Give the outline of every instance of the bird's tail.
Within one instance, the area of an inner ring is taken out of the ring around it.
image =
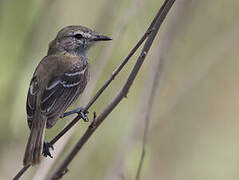
[[[36,113],[36,115],[34,119],[33,120],[31,128],[30,136],[29,136],[25,152],[23,162],[24,166],[29,165],[34,165],[40,163],[40,158],[42,151],[43,142],[46,123],[46,117],[43,117],[40,113]]]

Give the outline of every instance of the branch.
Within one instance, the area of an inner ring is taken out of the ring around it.
[[[28,166],[23,167],[17,174],[13,179],[14,180],[18,180],[25,172],[30,166],[31,165],[26,165]]]
[[[176,34],[175,32],[177,28],[174,26],[177,26],[178,21],[181,17],[181,13],[185,11],[186,1],[188,0],[184,0],[180,5],[176,5],[174,9],[174,16],[168,19],[168,22],[164,32],[161,41],[159,48],[159,61],[156,67],[153,79],[153,85],[151,88],[151,92],[148,99],[146,107],[145,121],[142,144],[142,150],[139,163],[138,166],[136,175],[135,180],[139,180],[143,165],[145,156],[146,154],[146,148],[148,140],[149,132],[150,118],[154,101],[156,97],[156,93],[160,93],[160,86],[162,79],[162,75],[165,62],[166,58],[167,60],[168,53],[172,44],[172,39],[174,39]]]
[[[159,61],[159,53],[161,56],[161,50],[158,49],[159,44],[165,44],[161,41],[164,37],[163,33],[165,30],[162,32],[160,32],[160,42],[154,42],[154,45],[151,50],[151,55],[147,61],[151,60],[150,65],[153,68],[148,68],[147,73],[147,78],[144,78],[143,83],[144,88],[140,90],[140,95],[136,95],[140,97],[137,101],[134,112],[133,113],[133,117],[127,127],[121,135],[121,141],[116,153],[115,153],[110,165],[107,169],[108,169],[104,175],[101,179],[108,180],[116,179],[119,180],[127,179],[128,174],[124,172],[125,168],[124,166],[127,160],[129,155],[134,151],[135,146],[138,142],[143,140],[139,135],[139,128],[144,130],[145,115],[147,110],[148,102],[150,96],[150,92],[152,88],[154,76],[156,72],[156,68]],[[168,24],[168,17],[167,19],[167,25],[165,23],[164,29]],[[157,93],[156,97],[159,94]],[[159,87],[158,89],[157,91],[159,91]],[[132,179],[134,178],[129,178]]]
[[[138,167],[136,176],[135,180],[139,180],[140,179],[140,175],[142,168],[144,160],[144,159],[146,152],[146,148],[148,137],[148,133],[150,121],[150,118],[152,110],[153,103],[158,89],[159,87],[159,83],[161,78],[162,70],[164,62],[164,60],[160,58],[158,64],[156,68],[156,72],[154,74],[152,86],[150,96],[148,100],[145,118],[145,123],[143,135],[143,142],[141,155],[140,160]]]
[[[161,25],[169,11],[175,0],[165,0],[165,2],[162,7],[159,11],[150,27],[152,31],[147,39],[139,57],[138,57],[137,61],[126,82],[119,92],[111,102],[105,109],[93,122],[88,128],[85,133],[77,143],[74,147],[72,151],[70,153],[60,165],[50,179],[52,180],[56,180],[61,178],[68,171],[67,167],[71,162],[79,151],[80,151],[83,146],[88,140],[94,132],[119,103],[124,97],[126,97],[129,90],[138,73],[139,69],[140,69],[151,46]],[[93,98],[88,104],[85,109],[89,108],[95,101],[108,85],[107,81],[104,86],[100,89],[96,95],[96,99]],[[119,72],[116,69],[109,80],[109,84],[114,78],[114,74]],[[129,53],[130,58],[134,54],[130,55]],[[127,61],[126,62],[121,66],[125,66],[124,65]],[[147,34],[148,30],[145,34]]]

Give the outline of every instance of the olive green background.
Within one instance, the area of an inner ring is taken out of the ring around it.
[[[142,142],[145,113],[156,65],[160,59],[164,62],[163,72],[159,78],[160,82],[152,111],[150,129],[141,179],[160,180],[237,180],[239,176],[239,145],[238,141],[239,133],[239,94],[239,87],[238,83],[239,69],[238,52],[239,40],[238,9],[239,3],[235,0],[176,0],[157,37],[137,78],[129,92],[128,97],[121,102],[94,134],[69,166],[69,171],[63,179],[74,179],[93,180],[106,179],[127,180],[134,179],[140,157]],[[85,98],[80,99],[75,105],[85,105],[93,94],[97,91],[144,33],[163,1],[151,0],[102,0],[94,1],[72,0],[0,0],[0,180],[10,180],[22,166],[23,155],[29,131],[26,121],[25,104],[28,87],[33,72],[38,63],[46,54],[48,44],[62,27],[74,24],[84,25],[113,38],[112,42],[99,43],[90,50],[89,55],[91,67],[91,80]],[[59,141],[59,145],[63,144],[63,148],[57,146],[55,151],[62,149],[62,153],[42,162],[43,165],[33,167],[26,172],[22,179],[29,179],[41,180],[52,174],[57,166],[64,158],[87,128],[89,123],[79,122],[71,135],[67,134],[68,140]],[[94,110],[98,115],[115,95],[125,81],[136,59],[135,55],[105,92],[90,109],[89,117],[91,118]],[[72,117],[58,121],[56,126],[46,132],[46,139],[50,140]]]

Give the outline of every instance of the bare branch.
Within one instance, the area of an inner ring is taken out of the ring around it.
[[[159,53],[161,54],[159,50],[159,40],[153,44],[154,45],[151,50],[151,55],[148,60],[150,60],[150,66],[151,68],[147,68],[147,77],[145,77],[142,83],[144,88],[141,88],[139,97],[138,99],[132,115],[133,116],[127,125],[127,127],[124,131],[120,136],[120,141],[116,151],[114,155],[110,165],[107,169],[102,179],[107,180],[122,180],[122,176],[127,179],[133,179],[132,174],[125,171],[127,161],[130,155],[135,149],[135,145],[139,143],[137,142],[143,140],[138,134],[142,134],[145,120],[145,115],[147,108],[147,103],[150,96],[150,90],[151,90],[154,77],[159,59]],[[164,37],[161,30],[160,35],[160,44],[165,44],[161,41]],[[164,25],[164,30],[166,25],[167,26],[169,18],[167,16],[167,24]],[[139,129],[142,129],[142,132],[140,133]]]
[[[138,180],[140,179],[140,175],[142,168],[144,159],[146,152],[146,148],[148,136],[148,132],[150,123],[150,118],[152,110],[153,103],[156,95],[156,93],[159,87],[159,83],[161,78],[162,70],[164,62],[164,59],[160,58],[158,64],[156,68],[156,71],[153,78],[153,84],[152,84],[150,96],[148,100],[145,118],[145,123],[143,135],[143,140],[142,151],[139,164],[137,171],[136,178],[134,179]]]
[[[127,94],[144,61],[147,54],[152,44],[161,25],[169,11],[175,1],[176,0],[165,0],[165,2],[158,12],[158,14],[156,15],[154,20],[149,29],[153,29],[152,30],[147,39],[139,57],[138,57],[137,61],[126,82],[119,92],[115,97],[100,115],[96,117],[95,121],[94,122],[94,126],[90,125],[84,134],[74,147],[72,151],[70,153],[60,165],[50,179],[53,180],[60,179],[65,173],[67,169],[67,167],[71,162],[79,151],[80,151],[82,147],[88,140],[94,132],[119,103]],[[95,101],[104,90],[108,85],[107,81],[104,86],[100,89],[99,94],[99,95],[96,95],[96,99],[92,98],[92,102],[96,102]],[[115,76],[113,75],[118,73],[118,71],[114,71],[109,81],[109,83],[113,80]],[[132,50],[128,56],[129,57],[133,56],[132,52]],[[93,103],[92,104],[90,100],[89,106],[91,106]],[[122,68],[124,66],[123,62],[122,64]],[[148,34],[148,30],[147,32],[144,34]],[[128,61],[126,57],[126,61],[125,63]]]
[[[26,165],[28,166],[23,167],[17,174],[13,179],[14,180],[18,180],[25,172],[30,166],[31,165]]]

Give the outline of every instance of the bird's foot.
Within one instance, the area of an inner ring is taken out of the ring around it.
[[[49,157],[53,158],[53,157],[50,152],[50,149],[54,150],[54,148],[52,144],[48,142],[44,142],[43,147],[43,152],[42,153],[44,157],[50,156]]]
[[[90,121],[89,120],[88,116],[86,115],[90,112],[83,110],[85,109],[81,107],[76,109],[75,109],[71,111],[65,113],[60,117],[63,118],[72,114],[73,114],[77,113],[78,115],[79,116],[86,122]]]
[[[88,115],[86,115],[90,112],[88,111],[83,110],[85,109],[80,109],[78,113],[78,117],[79,116],[84,120],[82,121],[88,122],[89,120]]]

